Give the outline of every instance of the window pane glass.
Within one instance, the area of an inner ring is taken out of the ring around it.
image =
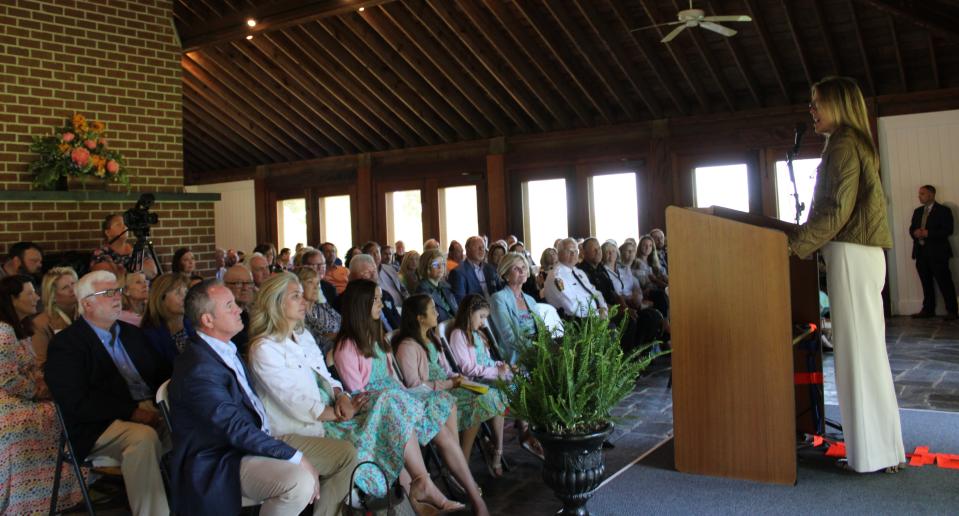
[[[808,216],[817,175],[817,168],[821,160],[820,158],[794,160],[793,165],[796,184],[800,202],[805,203],[805,208],[802,213],[800,223],[804,223]],[[795,223],[795,203],[793,187],[789,177],[788,167],[785,161],[778,161],[776,165],[776,183],[778,210],[778,218],[784,221]]]
[[[345,253],[353,244],[352,231],[350,195],[319,197],[320,229],[320,242],[332,242],[340,253]]]
[[[277,202],[277,231],[279,248],[288,248],[293,249],[297,243],[306,243],[307,237],[306,212],[306,206],[304,197],[297,199],[288,199]]]
[[[419,252],[422,250],[423,239],[421,194],[419,190],[389,192],[386,196],[387,231],[388,240],[391,244],[397,241],[403,241],[407,251],[415,250]]]
[[[452,240],[456,240],[464,245],[467,238],[478,234],[478,220],[477,187],[473,185],[439,189],[439,206],[440,240],[443,250],[447,249]]]
[[[695,203],[697,207],[721,206],[749,213],[749,194],[747,168],[745,164],[730,165],[707,167],[696,167],[695,172]]]
[[[569,236],[566,190],[566,179],[554,179],[526,182],[523,186],[525,233],[527,237],[527,248],[533,256],[534,261],[538,261],[544,249],[552,246],[557,238],[564,238]]]
[[[636,191],[636,173],[624,173],[594,176],[590,178],[591,210],[591,223],[592,235],[598,238],[602,242],[608,239],[614,239],[618,244],[622,244],[626,238],[638,239],[639,233],[637,198]]]

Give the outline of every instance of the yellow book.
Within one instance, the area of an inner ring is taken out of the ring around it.
[[[468,390],[478,394],[484,394],[488,392],[490,386],[480,383],[474,382],[469,380],[463,379],[461,382],[460,387]]]

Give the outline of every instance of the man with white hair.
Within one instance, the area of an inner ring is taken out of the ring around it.
[[[253,254],[249,260],[249,264],[255,286],[259,288],[263,281],[264,281],[271,275],[270,268],[270,264],[267,258],[262,254],[257,252]]]
[[[90,457],[110,457],[120,462],[127,494],[133,514],[138,515],[170,514],[159,466],[162,450],[159,434],[162,422],[153,402],[156,390],[170,375],[170,370],[147,342],[139,328],[118,320],[121,309],[122,290],[112,272],[94,271],[83,276],[75,286],[80,317],[68,327],[55,335],[49,346],[48,357],[44,370],[46,382],[55,401],[59,404],[77,459],[82,461]]]
[[[349,271],[349,280],[364,279],[380,284],[380,280],[374,258],[367,254],[354,255],[350,262]],[[387,290],[383,289],[381,284],[382,302],[383,304],[381,321],[383,321],[385,330],[391,331],[400,327],[401,320],[400,311],[400,307]]]
[[[382,263],[381,248],[377,242],[371,241],[363,245],[362,252],[371,256],[373,259],[378,271],[379,283],[382,291],[388,292],[395,302],[402,304],[410,293],[400,279],[396,268]]]
[[[602,295],[592,284],[587,277],[586,273],[576,268],[579,249],[576,239],[567,238],[560,243],[558,251],[558,263],[549,273],[545,281],[545,297],[547,302],[559,310],[562,316],[580,318],[586,317],[590,311],[596,312],[604,318],[607,314],[607,305]]]

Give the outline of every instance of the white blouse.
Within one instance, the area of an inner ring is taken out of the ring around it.
[[[263,402],[272,429],[275,435],[293,434],[320,437],[324,436],[323,424],[319,419],[328,404],[320,391],[319,378],[325,380],[330,390],[342,389],[342,384],[331,376],[326,366],[324,358],[311,334],[306,330],[281,341],[263,337],[252,343],[249,352],[249,365],[257,391]]]

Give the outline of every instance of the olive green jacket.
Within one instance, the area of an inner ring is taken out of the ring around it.
[[[822,155],[808,220],[789,239],[790,249],[801,258],[806,258],[830,241],[846,242],[886,248],[892,248],[892,239],[887,217],[886,203],[879,176],[878,159],[873,158],[869,149],[848,128],[840,128],[830,136]]]

